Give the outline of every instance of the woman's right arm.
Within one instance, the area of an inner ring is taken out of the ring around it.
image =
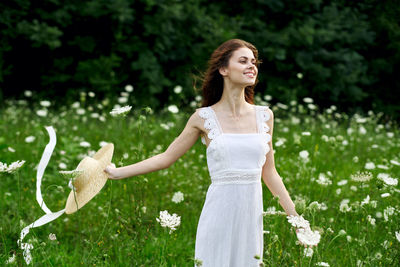
[[[195,144],[201,133],[199,126],[201,122],[201,119],[196,110],[191,116],[182,132],[169,146],[166,151],[142,161],[127,166],[116,168],[114,166],[110,165],[106,167],[105,171],[110,179],[122,179],[152,172],[167,168],[183,155]]]

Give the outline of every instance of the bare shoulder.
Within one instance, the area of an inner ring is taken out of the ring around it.
[[[204,131],[204,127],[203,126],[204,122],[203,118],[199,115],[200,109],[201,108],[197,108],[191,115],[189,119],[188,118],[187,126],[197,129],[199,132],[203,132]]]

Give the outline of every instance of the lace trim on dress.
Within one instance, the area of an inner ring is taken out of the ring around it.
[[[247,170],[243,171],[229,171],[225,172],[215,175],[211,176],[212,185],[213,184],[244,184],[260,182],[261,180],[261,170],[258,170],[254,172]]]
[[[204,125],[205,128],[209,130],[207,137],[211,140],[215,139],[217,136],[221,134],[221,131],[219,130],[217,122],[215,118],[212,113],[212,110],[211,110],[206,107],[199,109],[199,116],[205,120]],[[206,145],[205,139],[203,135],[201,138],[202,143],[205,145]]]
[[[265,106],[259,106],[259,121],[260,129],[259,129],[261,133],[265,133],[269,131],[270,129],[271,128],[267,125],[267,121],[270,120],[270,115],[268,111],[269,108]]]

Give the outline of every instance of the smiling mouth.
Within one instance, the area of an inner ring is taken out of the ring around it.
[[[243,74],[246,75],[248,77],[253,78],[257,75],[253,72],[247,72]]]

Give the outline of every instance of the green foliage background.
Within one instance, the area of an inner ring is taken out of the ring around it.
[[[256,45],[264,62],[260,70],[260,83],[257,88],[258,92],[272,95],[274,99],[284,103],[307,96],[312,97],[322,108],[334,104],[346,112],[375,110],[399,119],[400,83],[395,75],[399,72],[400,44],[400,0],[380,1],[376,0],[350,1],[296,0],[215,1],[193,0],[180,1],[150,0],[41,1],[15,0],[0,3],[0,100],[11,97],[19,97],[26,88],[38,92],[39,96],[65,101],[73,98],[81,91],[94,91],[101,96],[111,96],[124,85],[131,84],[135,87],[135,105],[144,106],[149,105],[157,109],[172,100],[168,97],[176,84],[184,87],[182,104],[187,104],[195,95],[193,76],[204,70],[211,52],[221,43],[231,38],[242,38]],[[302,73],[303,79],[297,78],[297,73]]]

